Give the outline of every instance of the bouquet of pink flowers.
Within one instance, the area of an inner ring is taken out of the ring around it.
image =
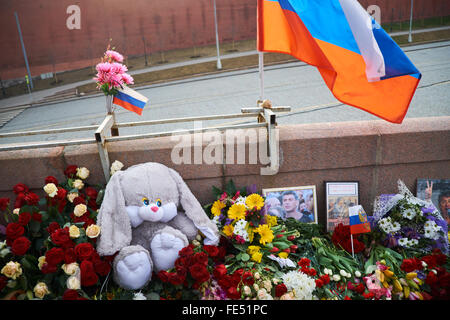
[[[96,65],[97,74],[94,79],[97,83],[97,87],[103,91],[107,95],[116,95],[119,88],[123,88],[123,85],[129,85],[134,83],[134,79],[130,75],[126,73],[128,69],[126,65],[122,64],[124,57],[119,53],[113,50],[108,46],[107,50],[102,58],[101,62]]]

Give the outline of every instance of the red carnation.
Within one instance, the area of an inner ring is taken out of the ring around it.
[[[8,198],[0,198],[0,211],[5,211],[7,208],[10,202],[10,199]]]
[[[64,170],[64,174],[69,178],[73,178],[76,174],[77,172],[77,168],[79,168],[75,165],[70,165]]]
[[[207,252],[209,256],[214,258],[215,257],[219,254],[219,248],[218,250],[217,246],[208,245],[204,245],[203,247],[206,252]]]
[[[208,255],[204,252],[198,252],[200,253],[196,253],[193,257],[193,264],[200,264],[207,265],[208,263]]]
[[[216,279],[220,279],[221,278],[225,275],[227,274],[227,270],[224,264],[219,264],[221,265],[217,265],[214,269],[213,274]]]
[[[235,287],[231,287],[227,289],[227,297],[231,299],[240,299],[241,295],[237,290],[237,288]]]
[[[409,259],[404,259],[400,267],[401,269],[407,273],[412,272],[416,270],[419,270],[419,268],[422,268],[420,261],[416,258],[413,258]]]
[[[31,214],[28,212],[23,212],[19,214],[19,218],[18,221],[21,225],[26,226],[29,222],[31,219]]]
[[[210,279],[210,275],[205,265],[201,264],[195,264],[189,268],[189,272],[190,272],[193,278],[199,282],[204,282]]]
[[[421,261],[423,261],[427,264],[427,268],[429,269],[433,269],[434,268],[437,266],[437,262],[436,255],[428,255],[421,258]]]
[[[32,192],[28,192],[25,196],[25,200],[28,205],[33,206],[38,204],[39,202],[39,196],[36,194]]]
[[[283,284],[280,284],[276,285],[275,289],[275,293],[276,297],[280,297],[286,293],[287,293],[287,289],[286,285],[282,283]]]
[[[29,189],[26,185],[22,183],[20,183],[16,184],[13,188],[13,192],[18,195],[22,193],[25,193],[29,191]]]
[[[323,287],[324,284],[322,280],[319,278],[320,279],[316,279],[315,282],[317,288],[319,288]]]
[[[50,264],[53,265],[57,265],[63,261],[64,259],[64,251],[62,248],[56,247],[54,247],[52,248],[46,252],[45,257],[45,261]]]
[[[24,227],[19,223],[13,222],[11,223],[9,223],[6,228],[6,235],[9,239],[13,240],[23,235],[25,230],[24,231]]]
[[[82,261],[80,266],[81,276],[81,285],[84,286],[91,286],[95,285],[98,281],[98,277],[96,273],[92,262],[87,260],[83,260],[85,261]]]
[[[330,278],[328,274],[325,274],[323,275],[319,278],[324,284],[325,285],[329,283],[330,282]]]
[[[21,256],[25,254],[28,250],[31,244],[31,243],[28,238],[21,236],[23,237],[19,237],[13,241],[11,250],[14,255],[18,255]]]
[[[179,251],[179,255],[180,257],[189,256],[194,254],[193,247],[193,245],[191,244],[186,247],[185,247]]]
[[[311,261],[307,258],[302,258],[298,261],[298,265],[302,267],[306,267],[309,266]]]
[[[86,260],[90,258],[94,251],[94,249],[91,243],[79,243],[75,248],[75,253],[79,260],[84,261],[82,260]]]
[[[47,176],[45,179],[45,184],[54,183],[52,184],[58,185],[58,182],[56,178],[52,176]]]

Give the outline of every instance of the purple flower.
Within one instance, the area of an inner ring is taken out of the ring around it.
[[[252,184],[251,186],[247,186],[246,189],[247,195],[254,194],[252,193],[257,193],[257,189],[256,184]]]
[[[422,207],[421,210],[424,214],[428,214],[431,213],[435,211],[435,208],[433,207]]]
[[[226,225],[232,224],[230,223],[234,220],[232,219],[226,218],[225,222],[225,226]]]

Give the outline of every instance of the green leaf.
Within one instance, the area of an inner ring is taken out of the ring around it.
[[[40,222],[39,222],[35,220],[31,220],[29,223],[30,229],[32,233],[38,233],[40,230]]]
[[[247,253],[242,253],[241,256],[241,260],[244,261],[244,262],[249,261],[250,257]]]
[[[44,197],[45,198],[41,198],[38,203],[40,205],[38,206],[42,206],[46,205],[47,201],[48,200]]]
[[[47,221],[49,217],[49,215],[47,211],[42,211],[38,212],[40,213],[42,217],[42,221]]]
[[[99,205],[101,205],[102,202],[104,197],[105,189],[101,189],[98,193],[96,200],[96,204]]]
[[[159,294],[155,292],[152,292],[146,295],[146,296],[148,300],[158,300],[160,299],[160,295]]]
[[[228,195],[233,196],[234,196],[237,191],[236,187],[232,179],[230,179],[226,186],[225,191],[226,191]]]
[[[26,291],[27,289],[27,279],[25,275],[22,275],[19,280],[21,288]]]
[[[212,190],[213,193],[216,198],[219,198],[223,192],[222,191],[222,190],[214,186],[212,188],[213,192]]]

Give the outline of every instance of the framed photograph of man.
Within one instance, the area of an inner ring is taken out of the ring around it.
[[[428,201],[431,201],[433,204],[439,211],[448,224],[450,223],[449,215],[450,211],[450,179],[417,179],[417,190],[416,194],[417,198]]]
[[[266,198],[265,205],[269,214],[278,216],[284,220],[291,217],[301,222],[308,223],[317,223],[317,211],[316,188],[315,186],[300,186],[296,187],[262,189],[263,194]]]
[[[344,225],[349,225],[349,207],[356,205],[359,205],[359,181],[335,181],[337,182],[326,181],[325,184],[327,216],[327,231],[331,233],[340,222]]]

